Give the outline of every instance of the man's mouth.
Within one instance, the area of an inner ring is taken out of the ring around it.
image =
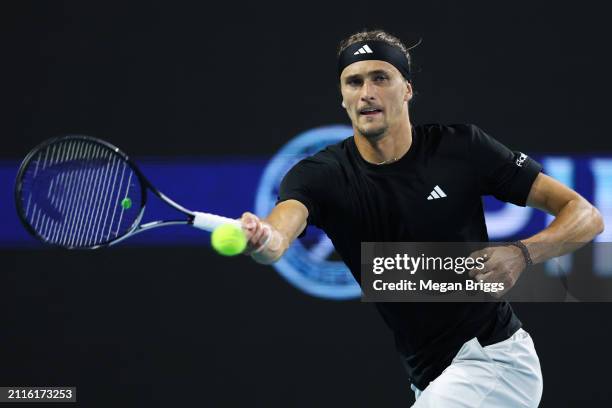
[[[359,109],[359,114],[362,115],[366,115],[370,116],[371,115],[375,115],[379,113],[382,113],[382,109],[376,108],[364,108],[360,110]]]

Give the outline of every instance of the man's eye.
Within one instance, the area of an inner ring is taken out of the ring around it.
[[[384,75],[378,75],[376,76],[375,77],[375,81],[383,81],[387,79],[388,78]]]
[[[361,80],[357,79],[351,79],[347,81],[348,85],[355,86],[359,85],[361,84]]]

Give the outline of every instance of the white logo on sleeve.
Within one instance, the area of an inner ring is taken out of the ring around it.
[[[441,188],[440,188],[437,184],[427,198],[427,200],[431,200],[443,198],[447,196]]]
[[[370,53],[374,53],[366,43],[365,45],[357,50],[354,54],[354,55]]]
[[[519,158],[517,158],[516,163],[516,164],[518,167],[522,167],[523,164],[526,160],[528,156],[525,154],[521,152]]]

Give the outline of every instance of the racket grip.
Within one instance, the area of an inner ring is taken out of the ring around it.
[[[195,211],[194,214],[194,218],[192,222],[193,226],[197,228],[205,230],[211,232],[216,228],[221,225],[226,224],[233,224],[237,226],[241,226],[241,222],[238,220],[216,215],[208,213],[200,212]]]

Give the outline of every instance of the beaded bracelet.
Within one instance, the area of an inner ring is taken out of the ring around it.
[[[514,246],[518,247],[521,251],[524,257],[526,263],[526,267],[533,265],[533,262],[526,246],[523,242],[519,241],[515,241],[508,244],[510,246]]]

